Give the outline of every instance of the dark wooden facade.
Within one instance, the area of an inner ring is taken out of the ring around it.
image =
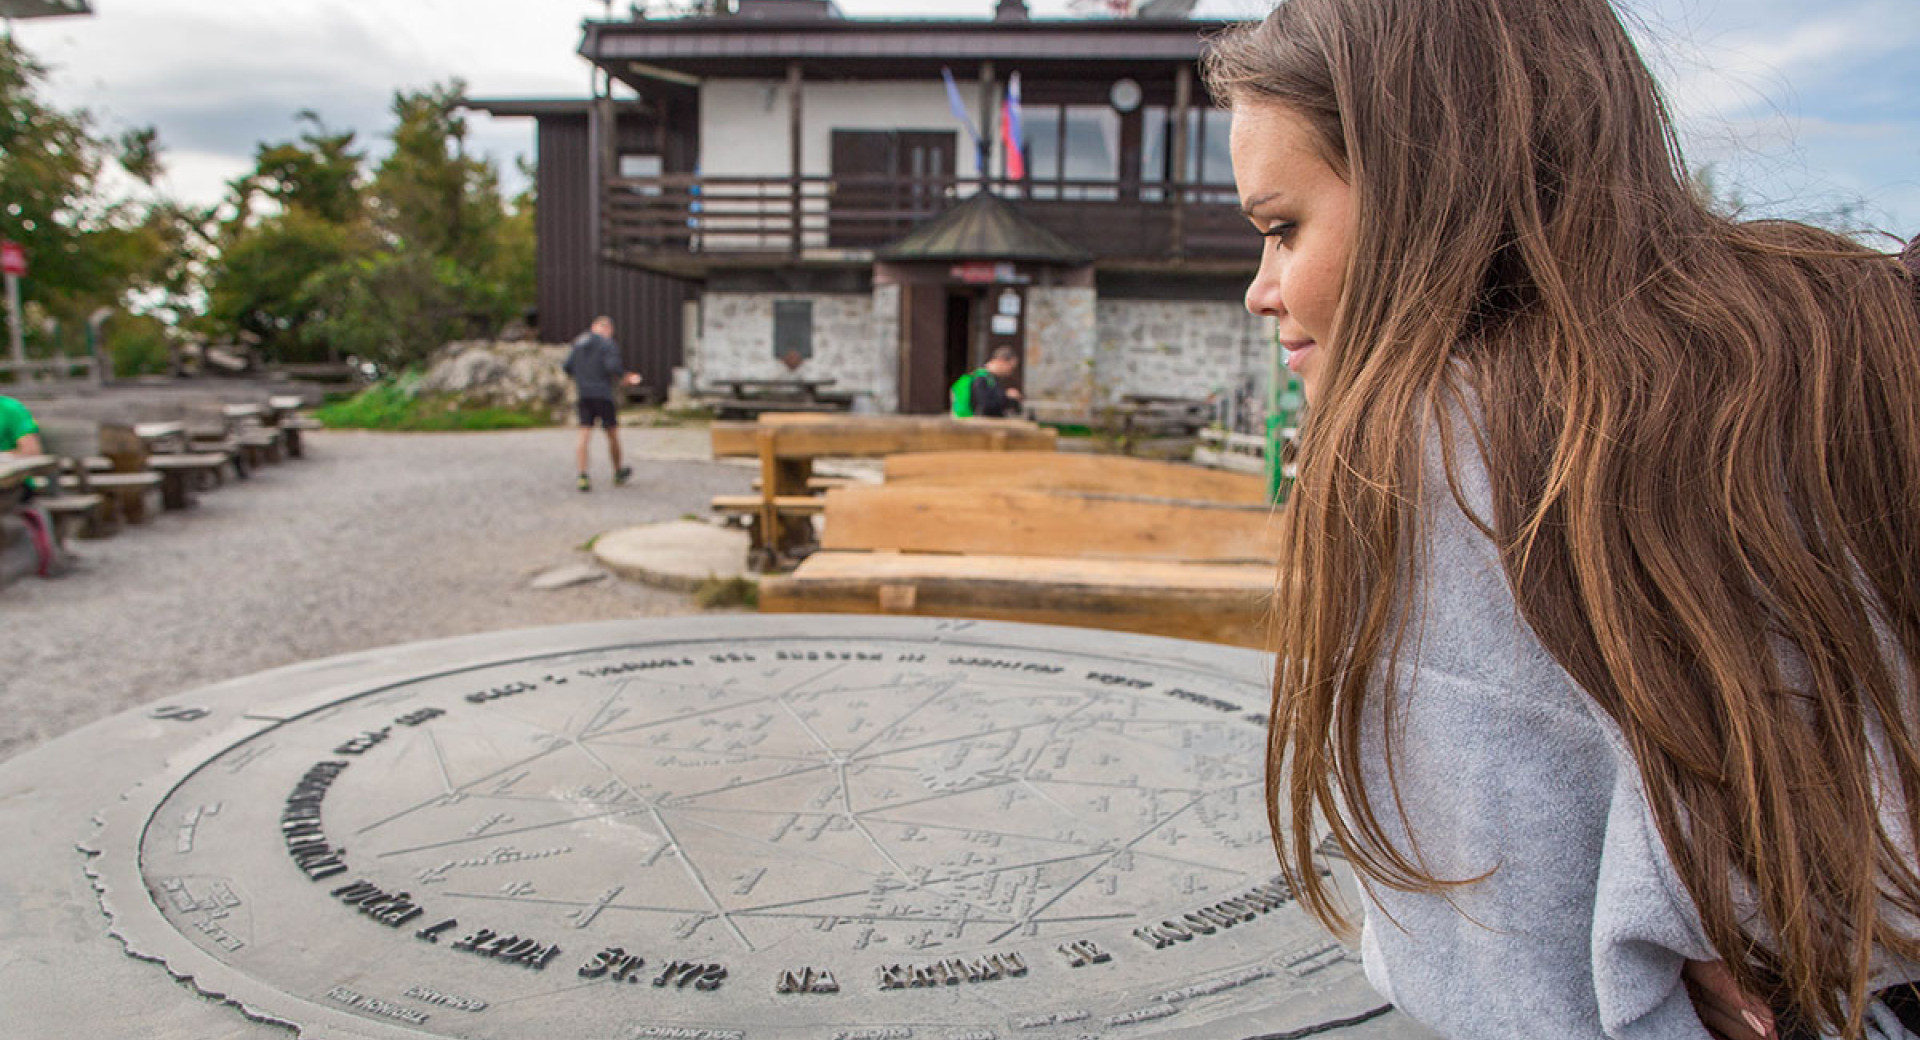
[[[521,116],[537,118],[536,300],[539,337],[546,342],[567,342],[583,331],[598,314],[612,317],[627,366],[643,376],[643,392],[655,400],[664,396],[673,368],[683,363],[686,303],[699,295],[695,282],[605,260],[598,241],[592,191],[596,146],[587,101],[472,101],[468,106],[500,116]],[[622,106],[618,113],[621,139],[615,148],[652,152],[660,147],[658,122],[637,106]]]

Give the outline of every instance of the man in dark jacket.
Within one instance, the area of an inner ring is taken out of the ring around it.
[[[616,485],[624,484],[631,476],[631,468],[624,465],[619,435],[615,387],[639,384],[639,374],[625,371],[618,346],[612,339],[614,327],[610,318],[600,315],[591,324],[590,329],[575,340],[563,368],[576,384],[579,431],[577,449],[578,489],[585,493],[592,489],[588,472],[590,440],[593,426],[604,427],[609,447]]]

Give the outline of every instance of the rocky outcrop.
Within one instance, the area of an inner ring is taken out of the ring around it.
[[[415,389],[417,393],[456,399],[465,407],[504,407],[524,410],[543,409],[559,417],[568,412],[573,396],[573,385],[562,369],[568,346],[523,342],[467,341],[449,343],[436,353]]]

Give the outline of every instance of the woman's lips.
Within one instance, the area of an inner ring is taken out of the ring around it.
[[[1308,340],[1294,342],[1282,341],[1281,345],[1287,352],[1286,362],[1289,368],[1298,371],[1301,366],[1317,345],[1315,341]]]

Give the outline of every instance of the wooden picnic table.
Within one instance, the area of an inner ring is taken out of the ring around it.
[[[53,477],[59,473],[60,458],[49,455],[30,456],[0,456],[0,514],[12,512],[25,498],[27,482],[30,478],[41,476]]]
[[[17,456],[0,457],[0,487],[17,487],[31,477],[52,474],[58,471],[59,459],[51,455]]]
[[[821,388],[833,385],[838,381],[832,378],[776,378],[772,379],[756,378],[726,379],[710,379],[711,383],[726,387],[733,398],[744,398],[753,393],[768,394],[797,393],[809,399],[817,399]]]
[[[764,412],[846,410],[852,407],[853,393],[824,392],[824,388],[834,385],[837,380],[830,378],[751,378],[729,379],[712,379],[701,395],[701,402],[712,408],[720,419],[755,418]]]
[[[132,428],[135,434],[151,451],[166,450],[184,450],[187,439],[186,424],[182,421],[135,423]]]
[[[966,450],[1019,451],[1054,451],[1058,435],[1027,421],[906,416],[853,416],[837,414],[802,413],[762,416],[756,423],[715,423],[711,430],[714,457],[758,457],[761,487],[757,502],[741,503],[755,519],[754,563],[765,569],[778,566],[813,544],[811,516],[820,513],[821,499],[810,494],[813,460],[824,457],[875,458],[907,452]],[[731,500],[716,503],[716,508],[734,511]]]

